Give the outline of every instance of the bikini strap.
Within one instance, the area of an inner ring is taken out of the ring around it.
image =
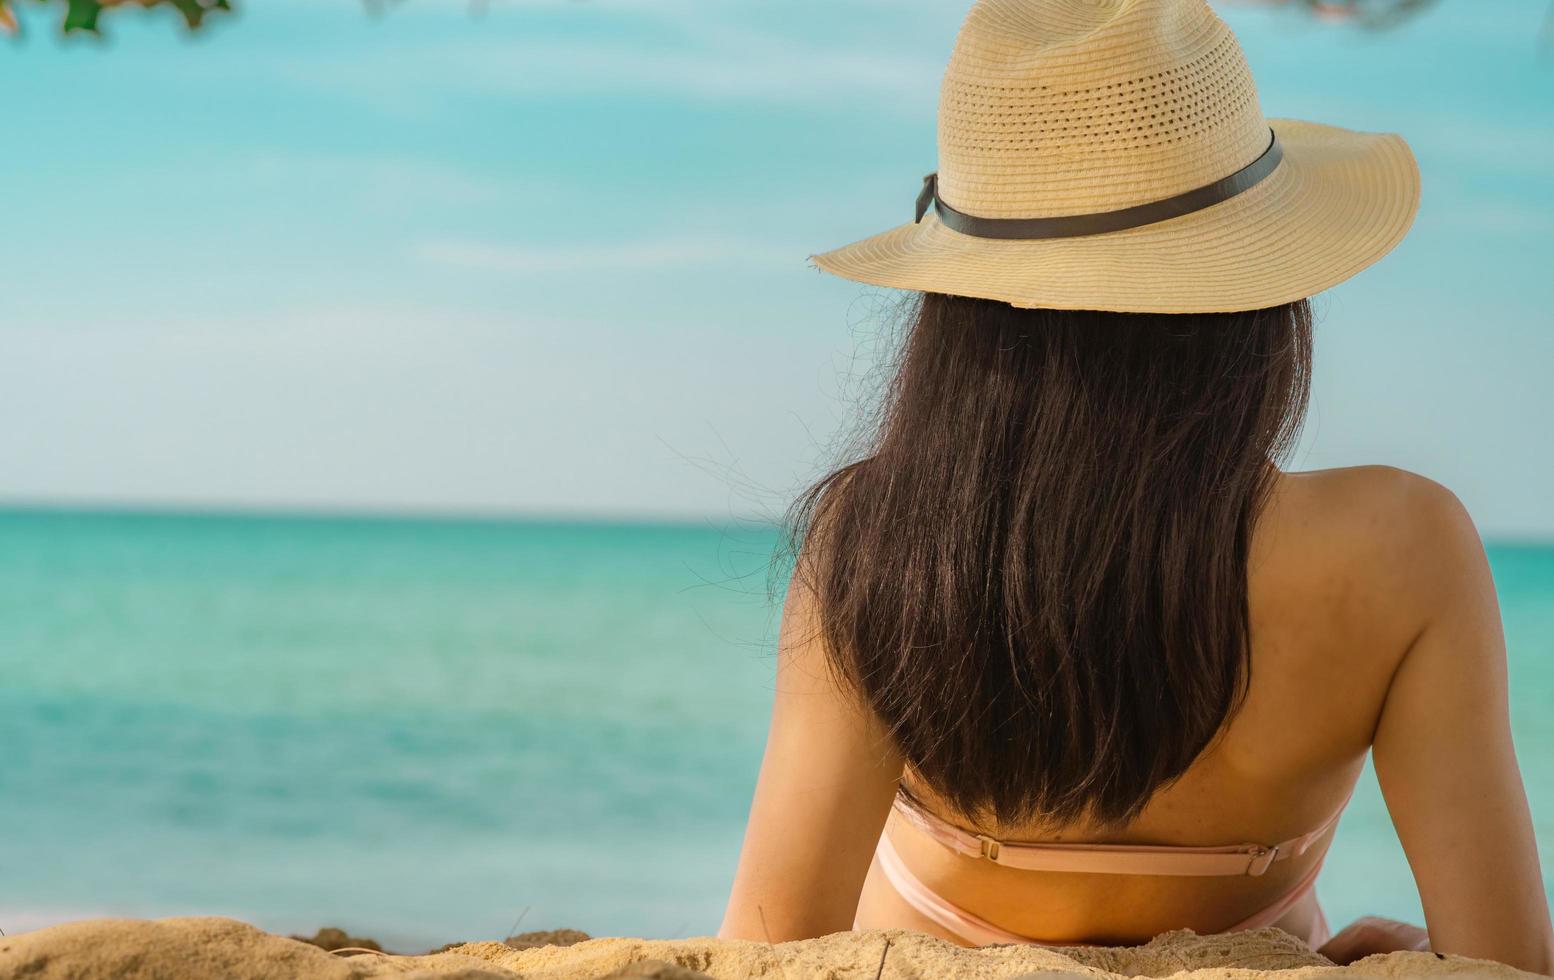
[[[1343,805],[1314,831],[1274,845],[1248,844],[1221,846],[1188,846],[1067,843],[1005,842],[967,831],[913,804],[906,795],[898,793],[893,806],[895,812],[917,829],[956,853],[1013,868],[1035,871],[1168,876],[1262,876],[1274,862],[1302,855],[1330,831],[1342,812]]]

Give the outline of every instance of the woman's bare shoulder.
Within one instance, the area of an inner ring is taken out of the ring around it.
[[[1384,465],[1280,474],[1254,545],[1254,587],[1258,568],[1263,569],[1264,593],[1286,596],[1285,606],[1297,605],[1308,615],[1318,611],[1339,629],[1384,645],[1399,656],[1429,616],[1432,602],[1483,561],[1483,548],[1466,509],[1451,490],[1424,476]]]
[[[1454,493],[1430,478],[1390,466],[1354,466],[1280,475],[1253,543],[1253,591],[1270,608],[1308,619],[1315,613],[1342,635],[1401,654],[1428,617],[1431,603],[1485,553],[1469,515]]]
[[[1433,480],[1392,467],[1368,466],[1281,475],[1255,531],[1249,581],[1255,658],[1253,701],[1267,710],[1247,717],[1268,719],[1268,726],[1253,726],[1263,752],[1271,734],[1319,698],[1333,722],[1319,751],[1347,758],[1369,746],[1393,677],[1411,648],[1451,592],[1464,592],[1483,553],[1466,512],[1453,494]],[[1289,745],[1296,758],[1307,764],[1312,746],[1309,732]]]
[[[1271,512],[1283,532],[1299,532],[1310,544],[1358,562],[1382,562],[1369,570],[1409,573],[1409,561],[1443,556],[1460,546],[1462,532],[1468,531],[1478,538],[1465,508],[1453,492],[1428,477],[1392,466],[1372,465],[1281,474],[1274,491]]]

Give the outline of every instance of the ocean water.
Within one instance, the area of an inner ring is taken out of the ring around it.
[[[0,513],[0,928],[8,932],[91,915],[229,914],[281,932],[339,925],[404,949],[564,925],[600,934],[679,936],[715,931],[730,880],[767,723],[776,617],[766,584],[774,531],[753,527],[61,513]],[[1509,638],[1515,732],[1541,841],[1554,841],[1554,548],[1497,546],[1490,549]],[[1418,899],[1373,781],[1367,778],[1344,820],[1318,889],[1335,923],[1369,912],[1419,919]]]

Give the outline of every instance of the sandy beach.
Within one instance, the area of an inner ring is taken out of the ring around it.
[[[1171,977],[1183,980],[1299,980],[1396,977],[1522,978],[1531,974],[1490,962],[1426,953],[1394,953],[1340,968],[1275,928],[1202,938],[1186,931],[1164,934],[1143,947],[1054,949],[1012,946],[965,949],[928,936],[899,930],[840,933],[812,940],[772,944],[699,938],[676,940],[601,938],[560,945],[530,945],[539,935],[498,942],[467,943],[426,955],[402,956],[351,948],[329,951],[296,939],[273,935],[232,919],[199,917],[143,920],[102,919],[66,924],[0,939],[0,977],[27,977],[33,980],[201,980],[210,976],[231,980],[357,980],[380,977],[454,977],[466,980],[601,980],[630,977],[666,980],[743,980],[747,978],[854,980],[916,980],[930,976],[998,980],[1028,977]],[[564,942],[580,934],[551,935]]]

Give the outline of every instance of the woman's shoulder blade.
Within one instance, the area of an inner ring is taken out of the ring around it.
[[[1282,474],[1274,493],[1270,516],[1274,518],[1273,545],[1289,547],[1293,536],[1331,562],[1354,565],[1385,578],[1417,572],[1414,562],[1448,556],[1464,547],[1464,533],[1476,544],[1477,536],[1465,507],[1452,491],[1428,477],[1392,466],[1372,465]]]
[[[1384,658],[1400,656],[1427,617],[1433,600],[1482,560],[1483,550],[1467,511],[1452,491],[1425,476],[1391,466],[1363,466],[1282,474],[1257,533],[1252,571],[1253,593],[1277,614],[1325,620],[1336,634],[1382,647],[1378,652]]]

